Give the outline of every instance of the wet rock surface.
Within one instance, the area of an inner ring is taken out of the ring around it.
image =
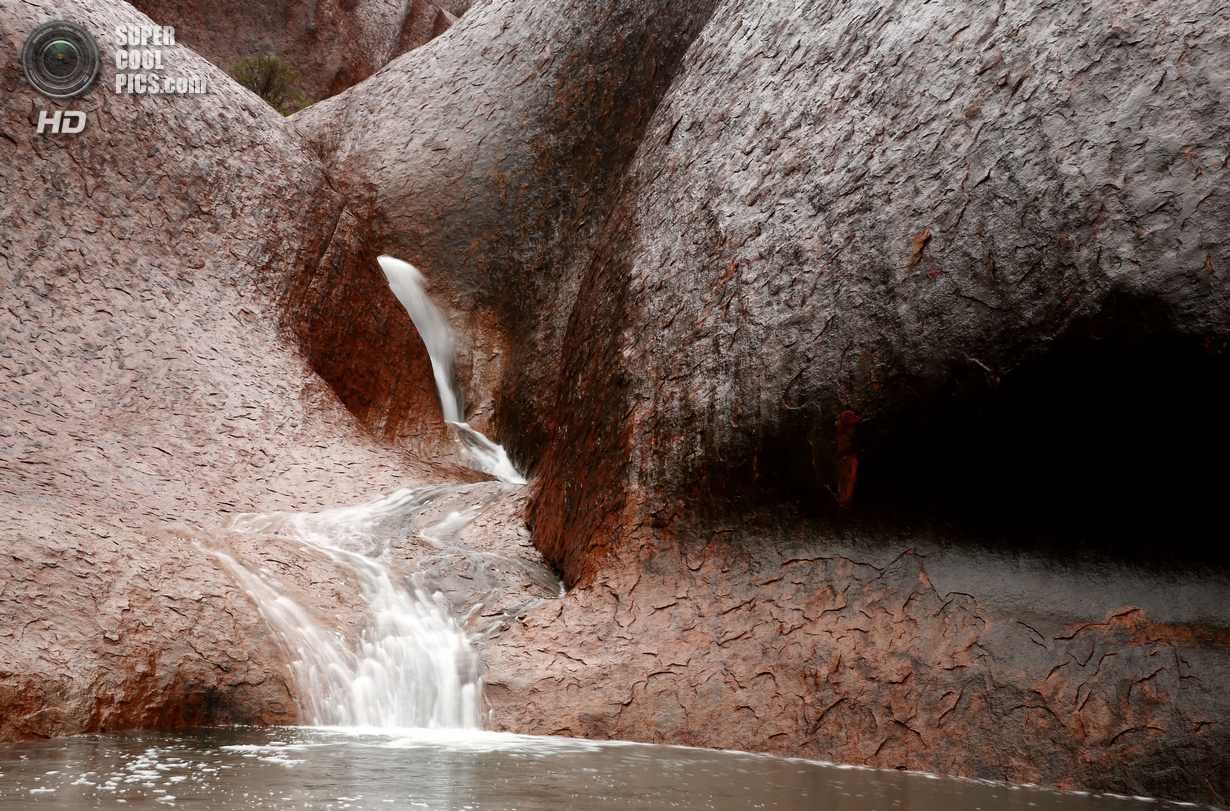
[[[536,543],[576,588],[565,600],[530,614],[491,665],[496,716],[504,727],[687,743],[1225,803],[1227,705],[1217,689],[1229,661],[1225,611],[1162,624],[1131,599],[1067,610],[1022,610],[1000,582],[972,579],[965,594],[934,591],[919,558],[905,553],[920,535],[941,546],[973,534],[971,557],[981,548],[1057,561],[1079,550],[1072,589],[1097,594],[1106,559],[1159,567],[1177,559],[1207,603],[1227,594],[1223,560],[1205,529],[1215,517],[1226,433],[1211,415],[1224,411],[1226,301],[1226,107],[1217,87],[1230,73],[1217,4],[1183,20],[1162,6],[890,5],[724,3],[692,46],[624,178],[594,255],[580,255],[567,273],[584,275],[567,333],[555,420],[530,518]],[[851,532],[865,542],[844,560],[833,549]],[[1158,435],[1143,427],[1176,411],[1184,416]],[[1148,573],[1127,592],[1153,592]]]
[[[430,0],[319,0],[309,3],[269,0],[243,3],[197,2],[190,0],[139,0],[133,5],[162,25],[175,25],[177,38],[223,70],[231,63],[255,56],[277,56],[298,72],[302,89],[310,101],[327,98],[367,78],[401,53],[416,48],[447,30],[468,7],[468,0],[455,0],[438,4]]]
[[[817,532],[804,541],[796,528],[785,535],[733,526],[704,543],[645,545],[634,559],[614,562],[597,581],[530,612],[484,653],[495,729],[714,747],[1060,787],[1224,803],[1230,784],[1225,760],[1227,700],[1219,687],[1230,673],[1228,626],[1206,616],[1174,623],[1156,622],[1139,606],[1117,604],[1096,614],[1072,612],[1064,605],[1011,606],[987,581],[990,567],[981,567],[969,594],[934,587],[921,554],[880,539],[878,550],[841,551]],[[1183,590],[1160,586],[1156,574],[1132,572],[1133,590],[1169,601]],[[1065,584],[1100,597],[1096,567],[1075,567]],[[1012,562],[1016,575],[1056,576]],[[1228,588],[1224,579],[1198,587],[1207,593]]]
[[[294,124],[320,154],[330,174],[366,225],[374,247],[418,266],[432,296],[449,314],[458,337],[458,377],[468,396],[467,419],[507,447],[516,462],[532,464],[546,439],[566,322],[580,278],[568,262],[575,256],[587,256],[619,179],[682,56],[713,8],[713,2],[573,2],[545,4],[487,3],[469,10],[445,43],[401,56],[370,81],[294,115]]]
[[[241,531],[233,526],[197,536],[200,545],[232,557],[251,572],[260,572],[276,589],[306,611],[321,627],[335,629],[347,640],[357,640],[370,625],[352,568],[305,540],[305,534],[321,540],[381,562],[395,582],[441,602],[480,648],[497,638],[528,611],[563,594],[562,583],[532,543],[523,518],[529,493],[523,488],[498,482],[426,485],[396,492],[384,501],[389,507],[357,519],[350,508],[335,512],[273,513],[244,517]]]
[[[875,514],[952,520],[991,501],[989,523],[1029,523],[1030,513],[1126,515],[1129,533],[1140,509],[1156,504],[1164,521],[1207,512],[1213,491],[1196,469],[1227,446],[1226,432],[1204,417],[1224,405],[1224,337],[1230,332],[1224,224],[1228,215],[1225,104],[1212,77],[1230,77],[1226,26],[1202,23],[1217,17],[1216,3],[1181,25],[1160,5],[1042,9],[1029,5],[863,9],[850,5],[806,4],[801,15],[770,4],[744,3],[739,14],[715,14],[658,111],[623,187],[598,252],[575,267],[588,274],[570,326],[554,439],[537,513],[538,540],[576,581],[601,558],[589,549],[615,533],[593,531],[625,487],[638,521],[670,524],[673,512],[741,512],[773,501],[811,514],[858,511],[864,498]],[[1167,401],[1201,429],[1154,435],[1144,426],[1167,412]]]
[[[1227,481],[1213,470],[1230,447],[1224,423],[1227,323],[1227,23],[1218,4],[864,6],[852,3],[487,3],[470,11],[444,41],[402,57],[372,79],[293,118],[348,202],[279,118],[225,81],[199,112],[161,100],[89,96],[92,131],[74,142],[32,138],[34,101],[9,60],[0,128],[19,158],[0,167],[5,197],[4,427],[6,582],[0,605],[7,738],[120,726],[296,718],[278,645],[206,550],[216,543],[273,573],[311,613],[353,637],[365,626],[353,581],[289,539],[209,532],[224,514],[337,507],[414,483],[468,481],[440,424],[423,349],[375,270],[369,245],[417,264],[459,332],[469,419],[503,439],[539,476],[525,492],[475,481],[460,502],[489,507],[470,523],[452,519],[449,504],[385,534],[390,565],[407,582],[427,581],[479,637],[493,722],[499,729],[691,744],[1216,803],[1228,797],[1230,637],[1225,563],[1205,530]],[[124,171],[134,129],[159,141],[160,171],[137,179]],[[135,13],[63,4],[54,11],[105,29]],[[40,20],[31,9],[4,18],[13,44]],[[530,538],[573,588],[564,598],[529,546]]]
[[[295,723],[299,715],[275,639],[250,603],[208,553],[166,530],[143,530],[15,496],[6,485],[0,534],[0,579],[0,740],[19,740],[84,732],[226,723],[256,724]]]
[[[0,271],[5,307],[0,313],[0,462],[4,468],[0,513],[0,690],[4,738],[64,734],[131,725],[287,721],[296,717],[279,656],[255,610],[209,555],[167,528],[214,526],[234,512],[316,508],[357,502],[423,479],[475,480],[479,476],[460,466],[441,423],[426,353],[408,317],[393,298],[343,201],[285,120],[187,50],[181,55],[190,69],[210,77],[211,95],[186,98],[121,96],[104,89],[114,73],[107,33],[118,24],[150,22],[127,5],[61,3],[3,8],[0,129],[7,150],[0,171]],[[77,136],[36,135],[37,111],[64,108],[35,95],[22,77],[17,55],[28,32],[54,17],[74,19],[91,29],[103,47],[103,74],[92,92],[69,107],[88,114],[87,129]],[[331,297],[343,292],[357,300],[344,307]]]

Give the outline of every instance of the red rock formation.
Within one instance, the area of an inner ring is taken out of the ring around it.
[[[232,512],[346,505],[426,478],[476,478],[464,469],[432,467],[418,457],[448,459],[453,445],[441,424],[426,353],[407,315],[389,291],[343,200],[285,120],[188,50],[176,55],[178,69],[210,78],[209,96],[117,96],[108,34],[116,24],[150,22],[127,5],[64,1],[0,9],[3,50],[0,128],[7,150],[0,166],[0,285],[7,305],[0,312],[0,466],[0,738],[43,736],[140,725],[287,721],[296,718],[279,653],[254,608],[193,539]],[[43,100],[23,79],[17,53],[36,25],[57,17],[77,20],[91,29],[103,47],[103,75],[91,93],[66,105]],[[79,135],[36,134],[37,111],[66,108],[87,112],[87,128]]]
[[[404,53],[424,44],[450,28],[458,18],[430,0],[411,0],[405,12],[398,39],[396,55]]]
[[[1227,705],[1218,687],[1230,638],[1224,627],[1155,625],[1138,607],[1118,606],[1095,621],[1065,620],[1054,606],[1014,611],[984,582],[982,597],[936,591],[919,556],[910,550],[886,565],[874,566],[844,557],[805,537],[791,550],[776,532],[741,527],[684,549],[663,542],[642,546],[635,560],[615,560],[593,584],[534,611],[485,651],[495,727],[512,731],[714,747],[1079,789],[1123,792],[1224,803],[1227,787],[1222,727]]]
[[[716,746],[1223,803],[1229,790],[1225,571],[1142,564],[1131,516],[1077,556],[1083,528],[1061,524],[1111,504],[1100,481],[1149,483],[1128,497],[1177,522],[1176,492],[1218,496],[1226,479],[1191,473],[1222,447],[1227,298],[1225,101],[1228,33],[1215,7],[1151,5],[896,7],[745,0],[708,19],[709,5],[608,3],[484,4],[440,47],[406,56],[371,81],[295,117],[352,202],[353,218],[278,119],[232,88],[187,118],[175,101],[86,102],[108,147],[33,140],[28,96],[3,100],[3,132],[32,158],[3,166],[5,188],[36,189],[4,209],[9,296],[5,407],[9,561],[0,628],[15,628],[0,669],[17,736],[126,724],[292,718],[279,666],[249,608],[238,607],[234,627],[184,624],[166,612],[240,602],[202,553],[158,539],[165,520],[207,521],[218,510],[334,504],[425,472],[402,452],[415,440],[428,392],[425,361],[387,295],[369,318],[354,299],[382,289],[354,223],[369,223],[376,244],[422,266],[471,340],[468,379],[541,474],[531,513],[536,543],[575,586],[567,598],[527,609],[542,583],[504,597],[507,631],[484,644],[493,717],[499,728]],[[165,170],[137,177],[110,159],[157,135]],[[142,571],[129,617],[94,571]],[[1100,458],[1083,439],[1110,418],[1127,453]],[[1152,547],[1202,562],[1207,551],[1180,532],[1151,536]],[[409,352],[404,376],[356,362],[394,350]],[[1161,391],[1142,408],[1103,412],[1137,389]],[[109,26],[115,16],[64,3],[60,12]],[[148,200],[183,202],[153,228]],[[57,635],[90,654],[69,664]],[[116,694],[129,703],[82,717]],[[520,529],[506,513],[491,532]],[[6,86],[25,87],[6,63]]]
[[[992,400],[998,386],[1060,344],[1122,344],[1123,353],[1145,358],[1154,342],[1175,342],[1175,357],[1204,353],[1205,338],[1230,333],[1230,288],[1205,266],[1230,262],[1230,248],[1219,235],[1229,213],[1221,103],[1202,76],[1230,74],[1222,47],[1230,31],[1199,25],[1172,28],[1157,5],[1122,15],[1108,8],[975,7],[950,19],[814,5],[788,21],[783,10],[726,17],[709,25],[647,134],[591,267],[573,316],[555,454],[538,514],[541,539],[579,580],[595,559],[583,549],[598,537],[577,515],[603,521],[611,512],[600,487],[575,488],[576,471],[609,467],[613,437],[628,434],[632,499],[655,493],[649,512],[668,516],[703,497],[800,500],[820,510],[844,489],[840,476],[851,455],[894,453],[894,427],[928,407],[939,420],[968,398]],[[892,467],[864,459],[857,469],[859,481]],[[1050,42],[1053,31],[1065,31],[1061,53]],[[912,32],[934,32],[904,47]],[[799,65],[804,51],[823,60]],[[1027,418],[1046,421],[1044,406]],[[592,433],[603,446],[577,440]]]
[[[452,316],[459,341],[459,375],[467,396],[470,421],[506,444],[516,458],[533,462],[547,435],[563,335],[580,274],[564,270],[592,244],[621,173],[691,40],[710,13],[713,2],[574,0],[551,4],[488,3],[471,10],[443,47],[407,53],[366,84],[294,115],[295,125],[321,154],[332,177],[367,224],[375,248],[409,260],[422,270],[434,298]]]
[[[535,542],[576,587],[565,600],[540,608],[486,649],[496,722],[504,729],[660,740],[1224,803],[1227,702],[1216,689],[1228,662],[1225,612],[1165,619],[1134,609],[1164,576],[1132,574],[1128,601],[1098,598],[1106,570],[1161,547],[1198,561],[1210,559],[1184,516],[1209,517],[1224,476],[1204,485],[1195,472],[1227,447],[1218,345],[1230,331],[1230,293],[1217,269],[1228,262],[1224,84],[1230,35],[1213,5],[897,6],[745,0],[704,19],[619,3],[475,9],[444,52],[408,54],[377,78],[294,118],[381,245],[421,265],[473,343],[471,390],[493,391],[503,439],[540,466],[540,491],[531,511]],[[1006,582],[974,578],[967,595],[934,589],[913,545],[934,555],[974,534],[965,563],[938,565],[945,578],[993,553],[1056,565],[1087,540],[1095,563],[1076,563],[1072,604],[1023,606]],[[1214,604],[1225,578],[1190,568],[1183,571]],[[1160,419],[1173,443],[1137,429]],[[1201,428],[1178,429],[1177,412]]]
[[[1131,607],[1154,587],[1140,574],[1129,603],[1021,606],[993,579],[971,583],[968,596],[935,591],[913,555],[876,570],[855,564],[922,543],[935,550],[975,532],[966,566],[993,552],[1060,563],[1073,547],[1099,548],[1075,588],[1097,594],[1111,560],[1221,559],[1201,538],[1225,475],[1204,478],[1226,446],[1226,433],[1210,415],[1224,410],[1224,362],[1204,351],[1208,337],[1230,333],[1230,290],[1215,269],[1228,261],[1224,104],[1208,77],[1230,78],[1230,28],[1202,23],[1216,15],[1211,6],[1178,25],[1162,6],[876,8],[828,2],[788,8],[764,1],[710,21],[655,115],[595,250],[570,270],[586,274],[569,328],[554,433],[532,514],[536,542],[579,588],[562,605],[528,618],[492,672],[513,671],[498,716],[506,726],[752,749],[838,760],[1224,803],[1230,786],[1224,751],[1230,706],[1215,688],[1230,660],[1225,613],[1193,614],[1165,630]],[[1136,429],[1171,408],[1199,427],[1156,438]],[[1214,602],[1225,579],[1198,565],[1182,570]],[[832,553],[854,536],[864,547],[845,561]]]
[[[405,51],[416,48],[444,32],[469,6],[468,0],[441,4],[426,0],[403,0],[391,3],[374,0],[264,0],[241,3],[203,3],[192,0],[137,0],[134,5],[162,25],[175,25],[178,39],[224,70],[232,62],[258,55],[279,56],[299,72],[303,91],[313,100],[329,97],[362,80]]]

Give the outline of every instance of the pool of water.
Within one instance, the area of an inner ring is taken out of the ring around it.
[[[675,747],[522,736],[482,732],[372,731],[302,728],[212,729],[94,735],[0,746],[0,809],[166,808],[203,809],[427,809],[434,811],[653,809],[781,809],[851,811],[989,811],[993,809],[1048,809],[1054,811],[1121,811],[1181,807],[1147,800],[1062,792],[900,772],[852,768],[773,757]]]

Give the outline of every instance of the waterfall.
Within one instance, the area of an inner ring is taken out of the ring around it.
[[[445,421],[452,429],[469,456],[474,467],[510,484],[523,484],[527,482],[511,463],[503,447],[491,441],[464,421],[464,402],[454,383],[454,344],[448,322],[426,293],[421,273],[413,265],[387,255],[381,255],[378,260],[392,291],[409,314],[428,351]]]
[[[441,593],[430,588],[422,572],[399,578],[394,575],[391,558],[393,543],[410,537],[438,547],[513,487],[453,511],[433,526],[419,531],[419,517],[465,488],[440,485],[400,491],[364,505],[313,513],[246,514],[233,520],[228,528],[241,535],[286,538],[353,573],[370,616],[357,639],[304,609],[287,594],[287,589],[268,568],[247,566],[226,550],[210,549],[249,596],[282,643],[291,660],[297,696],[305,720],[313,725],[400,728],[477,728],[481,698],[478,659],[463,628],[455,621]],[[424,291],[422,276],[414,266],[386,255],[378,259],[393,292],[408,312],[427,348],[445,420],[476,467],[513,486],[526,483],[501,447],[464,422],[463,399],[454,384],[454,344],[447,320]],[[508,559],[502,567],[480,566],[491,573],[518,566]]]
[[[440,594],[429,593],[422,583],[396,584],[388,563],[390,539],[398,534],[396,526],[413,526],[414,518],[452,488],[438,486],[403,490],[361,506],[310,513],[281,513],[242,515],[233,520],[229,528],[237,533],[287,538],[320,552],[355,575],[371,617],[357,640],[348,640],[341,631],[323,625],[288,596],[273,574],[264,569],[253,570],[241,564],[234,556],[214,550],[282,641],[290,655],[303,719],[313,725],[397,728],[477,728],[481,694],[478,659],[465,632],[451,616]]]
[[[444,418],[448,423],[460,423],[464,421],[464,402],[454,385],[454,345],[448,322],[425,292],[422,275],[413,265],[383,254],[378,260],[392,291],[410,316],[428,352]]]

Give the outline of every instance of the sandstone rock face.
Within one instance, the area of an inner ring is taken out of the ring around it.
[[[610,560],[601,578],[535,610],[484,650],[494,727],[503,730],[737,749],[873,766],[1224,804],[1229,782],[1224,722],[1230,707],[1220,686],[1230,674],[1224,600],[1230,581],[1197,571],[1183,573],[1184,589],[1154,574],[1126,570],[1116,591],[1151,600],[1149,608],[1105,599],[1112,563],[1066,567],[1006,555],[997,566],[941,559],[934,566],[906,543],[940,546],[935,538],[877,539],[876,548],[849,549],[812,528],[732,525],[707,541],[666,536],[642,547],[635,558]],[[1025,579],[1026,605],[1012,605],[991,574]],[[953,576],[963,568],[972,576],[955,584],[932,585],[931,571]],[[1056,580],[1062,585],[1054,605],[1038,602]],[[1190,594],[1214,605],[1195,610],[1181,601]]]
[[[578,256],[565,275],[584,274],[567,334],[552,437],[532,514],[535,542],[578,588],[565,600],[533,614],[491,653],[492,699],[504,727],[688,743],[1224,803],[1230,784],[1224,752],[1230,706],[1217,690],[1230,664],[1221,560],[1201,527],[1215,517],[1223,450],[1228,304],[1226,98],[1230,33],[1217,8],[1113,3],[1045,9],[1032,4],[867,7],[852,3],[728,2],[713,15],[656,112],[608,216],[596,253]],[[1019,599],[1005,580],[967,576],[959,589],[932,588],[989,552],[1032,572],[1071,565],[1072,604],[1047,604],[1044,576]],[[1172,600],[1143,605],[1171,576],[1189,582],[1211,609],[1162,619]],[[1108,566],[1134,571],[1113,595],[1103,591]],[[1150,571],[1174,556],[1179,574]],[[917,553],[940,560],[930,571]]]
[[[1191,14],[1156,5],[912,7],[730,0],[694,17],[635,15],[640,38],[608,36],[630,5],[476,8],[442,49],[407,55],[374,80],[295,117],[381,247],[421,266],[472,345],[468,384],[480,410],[499,412],[500,436],[541,472],[531,516],[535,542],[577,587],[563,600],[538,607],[485,649],[494,721],[505,729],[719,746],[1011,780],[1224,802],[1227,786],[1224,680],[1228,664],[1224,573],[1200,568],[1214,558],[1190,530],[1211,512],[1222,479],[1200,480],[1228,438],[1219,424],[1230,312],[1218,268],[1226,263],[1226,28],[1212,3]],[[657,41],[663,69],[634,91],[611,65]],[[1180,558],[1174,573],[1154,566],[1172,552]],[[605,20],[563,37],[572,21]]]
[[[776,501],[814,512],[840,505],[857,508],[863,490],[881,515],[912,499],[945,512],[944,496],[927,500],[928,488],[966,493],[1025,512],[1056,509],[1055,490],[1133,511],[1151,500],[1177,499],[1164,518],[1182,519],[1181,488],[1211,495],[1197,476],[1182,476],[1192,443],[1226,447],[1226,431],[1199,415],[1215,402],[1226,364],[1221,342],[1230,331],[1230,287],[1221,268],[1230,263],[1226,103],[1218,88],[1230,76],[1229,33],[1212,4],[1186,24],[1172,23],[1166,6],[1102,5],[1045,10],[1025,4],[864,11],[852,4],[804,4],[803,13],[746,2],[740,12],[715,15],[658,112],[620,195],[573,315],[550,468],[539,507],[539,539],[577,580],[599,559],[587,547],[614,534],[592,529],[613,515],[608,499],[617,489],[656,503],[633,507],[638,522],[655,513],[660,524],[704,501],[713,506]],[[1174,407],[1205,429],[1153,438],[1138,427]],[[1097,422],[1136,432],[1124,457],[1124,435],[1084,447]],[[915,460],[906,446],[929,431],[934,467]],[[1082,391],[1085,380],[1124,395],[1104,401]],[[1041,453],[1003,436],[1011,431],[1038,442]],[[1123,488],[1129,499],[1102,492],[1101,478]],[[579,487],[576,471],[606,471]],[[1015,463],[1037,480],[1033,484],[1008,470]],[[1013,461],[979,455],[984,445]],[[1178,367],[1198,385],[1171,379]],[[1082,471],[1065,474],[1063,457]],[[985,483],[1001,475],[999,493]]]
[[[373,245],[421,268],[434,298],[450,313],[459,339],[459,377],[469,399],[468,420],[506,444],[516,460],[532,464],[545,441],[566,320],[581,277],[568,262],[588,253],[619,179],[681,57],[712,8],[712,2],[577,1],[545,4],[492,2],[471,9],[446,41],[401,57],[369,82],[294,115],[294,123],[321,155],[331,175],[369,229]]]
[[[461,367],[476,424],[494,424],[540,472],[529,510],[535,542],[574,588],[560,601],[528,550],[516,497],[439,548],[408,536],[394,558],[402,573],[427,569],[480,632],[493,722],[500,729],[685,743],[1226,804],[1230,627],[1225,564],[1185,526],[1213,516],[1226,480],[1206,473],[1223,450],[1227,348],[1227,27],[1216,4],[899,5],[731,0],[715,4],[541,3],[492,2],[471,10],[445,40],[405,56],[369,81],[294,117],[351,203],[348,208],[277,117],[223,81],[208,110],[97,94],[82,102],[94,127],[75,141],[31,136],[37,104],[8,62],[0,128],[20,158],[2,166],[5,275],[3,436],[6,591],[0,592],[0,685],[11,737],[147,724],[295,718],[277,645],[204,550],[219,540],[277,570],[319,615],[336,599],[341,627],[358,628],[353,584],[275,538],[240,541],[207,530],[223,511],[320,508],[433,477],[464,478],[411,457],[449,460],[421,347],[381,283],[365,239],[420,266],[467,343]],[[64,3],[50,12],[106,29],[131,12]],[[496,561],[514,574],[477,600],[467,583]],[[6,10],[4,36],[19,38],[43,18]],[[144,157],[156,137],[157,171],[135,174],[116,156]]]
[[[110,31],[122,23],[150,23],[128,5],[64,2],[4,7],[0,14],[0,137],[7,146],[0,170],[0,360],[0,461],[5,471],[0,492],[0,738],[48,735],[149,724],[289,721],[296,717],[279,655],[256,611],[194,539],[233,512],[348,505],[426,478],[477,479],[459,466],[441,422],[426,353],[408,317],[389,291],[352,215],[286,121],[189,50],[175,54],[179,70],[209,76],[210,95],[145,97],[114,94]],[[43,100],[23,80],[18,55],[25,37],[40,23],[57,17],[75,20],[91,29],[103,47],[103,74],[91,93],[66,105]],[[87,127],[78,135],[35,134],[40,109],[86,111]]]
[[[117,518],[107,522],[60,504],[43,504],[14,494],[9,484],[3,497],[4,520],[0,535],[2,585],[0,599],[0,741],[99,731],[224,723],[295,723],[299,715],[276,643],[252,605],[205,551],[167,532],[136,530]]]
[[[233,61],[259,55],[279,56],[299,72],[303,89],[310,99],[326,98],[366,78],[401,53],[417,47],[444,32],[468,7],[468,0],[459,0],[438,4],[430,0],[321,0],[309,3],[275,0],[241,3],[203,3],[190,0],[138,0],[133,4],[160,24],[176,26],[177,38],[224,70]]]

